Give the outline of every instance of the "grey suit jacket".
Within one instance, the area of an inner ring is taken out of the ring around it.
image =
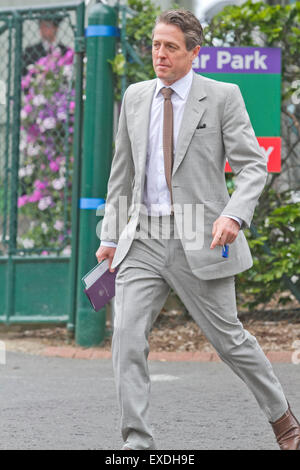
[[[257,142],[239,87],[234,84],[217,81],[195,74],[186,104],[177,142],[172,175],[172,186],[175,222],[184,225],[183,213],[185,205],[192,206],[195,214],[197,204],[204,209],[204,220],[200,227],[201,234],[199,244],[193,244],[193,249],[189,249],[192,240],[181,229],[181,242],[192,272],[201,279],[213,279],[234,275],[251,267],[253,262],[243,230],[240,231],[235,241],[229,247],[229,257],[223,259],[220,246],[210,249],[213,222],[222,214],[236,216],[243,220],[243,228],[250,226],[256,204],[265,184],[267,175],[267,162]],[[125,257],[135,236],[140,217],[140,205],[143,201],[149,123],[152,100],[157,80],[149,80],[129,86],[124,96],[116,139],[116,148],[109,179],[105,213],[102,223],[100,239],[118,243],[112,266],[116,267]],[[230,198],[227,190],[224,169],[227,157],[235,176],[235,190]],[[122,196],[128,200],[128,211],[120,208],[119,201]],[[200,127],[205,123],[207,127]]]

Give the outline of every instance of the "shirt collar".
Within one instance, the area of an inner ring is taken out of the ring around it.
[[[179,97],[184,100],[187,96],[190,90],[193,78],[193,70],[191,69],[185,76],[175,82],[170,86]],[[158,78],[157,77],[157,81],[155,93],[155,98],[157,97],[161,89],[167,86]]]
[[[53,51],[58,45],[58,44],[56,40],[51,43],[51,42],[44,40],[42,40],[42,43],[45,51],[48,52],[52,49]]]

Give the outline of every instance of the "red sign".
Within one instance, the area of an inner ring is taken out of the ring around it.
[[[279,173],[281,170],[281,137],[258,137],[257,139],[260,146],[262,150],[267,158],[268,163],[267,167],[269,172],[275,173]],[[225,169],[226,172],[231,172],[232,170],[227,160],[226,162]]]

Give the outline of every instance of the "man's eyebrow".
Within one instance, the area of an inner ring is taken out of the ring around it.
[[[171,45],[177,47],[179,47],[179,45],[175,43],[166,41],[166,45]],[[154,45],[154,43],[163,42],[157,39],[155,39],[152,41]]]

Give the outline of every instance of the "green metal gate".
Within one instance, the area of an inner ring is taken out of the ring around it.
[[[82,117],[83,52],[84,48],[84,1],[55,7],[6,10],[0,10],[0,261],[0,322],[10,323],[41,322],[67,323],[69,330],[74,330],[78,224],[78,210]],[[51,43],[44,38],[52,35]]]

